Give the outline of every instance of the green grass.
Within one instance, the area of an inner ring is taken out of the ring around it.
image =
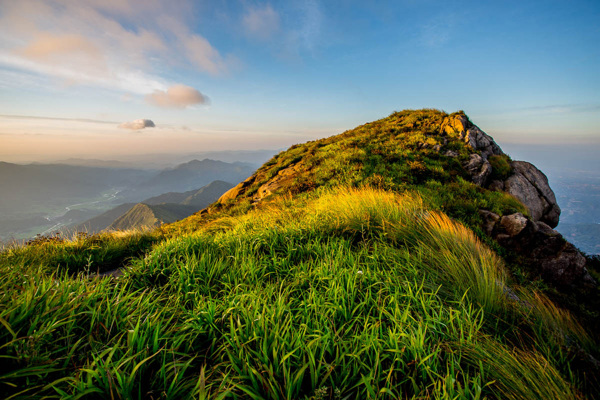
[[[568,351],[576,344],[595,351],[594,342],[567,312],[558,309],[544,296],[527,288],[514,288],[522,301],[511,300],[505,293],[511,283],[501,259],[478,240],[468,228],[440,212],[432,210],[418,192],[395,193],[376,189],[321,189],[309,196],[284,196],[242,212],[212,218],[185,228],[180,225],[164,232],[111,235],[62,243],[42,243],[1,253],[0,310],[0,389],[7,398],[131,398],[364,399],[549,398],[574,399],[591,392],[588,379],[573,363]],[[120,254],[118,263],[127,264],[125,274],[117,279],[89,277],[87,260],[101,264],[110,253]],[[134,254],[118,253],[123,248],[135,248]]]

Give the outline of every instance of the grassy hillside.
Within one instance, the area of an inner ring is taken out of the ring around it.
[[[232,196],[205,212],[153,231],[82,236],[67,242],[53,237],[0,253],[0,358],[0,390],[8,398],[52,398],[349,399],[484,399],[593,399],[599,388],[596,361],[600,354],[593,335],[544,295],[538,284],[514,278],[499,255],[480,240],[466,224],[477,224],[469,209],[483,204],[500,212],[524,208],[515,199],[476,187],[465,180],[460,163],[436,156],[419,156],[417,143],[413,151],[406,118],[415,118],[415,143],[436,139],[418,130],[445,118],[444,113],[426,110],[385,119],[333,138],[298,146],[274,158]],[[258,201],[255,195],[277,175],[279,186]],[[94,275],[124,266],[124,275],[115,278]],[[444,145],[466,157],[469,149],[450,141]],[[299,163],[310,166],[280,175],[281,170]],[[397,149],[397,162],[385,161]]]

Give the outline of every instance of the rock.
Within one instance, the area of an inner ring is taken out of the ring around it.
[[[476,184],[480,186],[484,186],[486,182],[492,171],[491,165],[488,161],[478,154],[475,153],[470,155],[469,159],[464,165],[464,167],[467,171],[471,177],[472,181]]]
[[[497,191],[504,191],[504,182],[499,180],[493,180],[488,186],[489,191],[490,190]]]
[[[257,175],[253,175],[248,178],[226,192],[218,199],[218,203],[224,203],[230,200],[232,200],[239,196],[239,195],[245,191],[245,189],[254,183]]]
[[[458,157],[459,154],[457,152],[450,150],[448,150],[443,154],[448,157],[454,157],[452,158]]]
[[[442,124],[442,131],[449,135],[456,135],[473,149],[481,151],[481,155],[486,161],[489,156],[503,154],[502,150],[495,142],[492,137],[488,135],[467,119],[465,116],[461,114],[446,118]]]
[[[541,265],[542,273],[545,279],[558,283],[562,286],[585,286],[589,287],[595,285],[595,282],[586,269],[586,258],[571,244],[566,241],[565,245],[555,257],[546,258]]]
[[[536,224],[538,226],[538,230],[548,236],[559,236],[560,234],[559,232],[553,229],[548,225],[541,221],[536,222]]]
[[[563,238],[560,234],[545,223],[540,221],[536,222],[529,219],[520,213],[511,214],[500,218],[495,214],[486,210],[479,210],[484,220],[482,228],[495,239],[499,244],[523,257],[535,273],[541,274],[544,279],[555,286],[577,291],[590,289],[595,290],[597,284],[586,268],[587,261],[581,252]]]
[[[516,236],[523,231],[527,225],[528,220],[523,214],[519,213],[503,216],[500,221],[500,224],[508,234],[512,237]]]
[[[548,183],[547,177],[533,165],[527,162],[519,161],[510,162],[514,172],[504,183],[504,190],[512,195],[522,202],[528,209],[535,221],[541,221],[547,224],[552,228],[557,227],[560,214],[560,209],[558,205],[554,194]]]
[[[261,186],[256,193],[253,198],[255,201],[259,201],[273,193],[283,186],[285,186],[297,177],[304,164],[300,161],[299,163],[289,166],[279,171],[277,175],[266,183]]]
[[[479,210],[479,214],[480,214],[483,220],[483,224],[482,226],[486,234],[491,236],[494,230],[495,224],[500,220],[500,216],[499,215],[494,213],[487,210]]]

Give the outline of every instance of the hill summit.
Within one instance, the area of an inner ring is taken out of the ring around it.
[[[436,110],[407,110],[329,138],[298,145],[276,156],[210,206],[189,218],[148,231],[111,232],[73,238],[41,237],[25,246],[0,251],[0,356],[0,385],[9,398],[160,398],[321,399],[593,399],[600,391],[597,268],[552,229],[561,214],[543,173],[530,164],[511,160],[489,136],[476,126],[461,112],[449,114]],[[123,275],[108,274],[118,267]]]
[[[542,274],[547,281],[560,287],[592,289],[598,286],[586,268],[587,259],[577,249],[552,228],[557,227],[561,210],[545,175],[533,165],[524,161],[513,161],[492,138],[470,121],[463,111],[449,114],[435,109],[399,111],[384,119],[369,123],[335,136],[295,146],[277,155],[246,180],[224,194],[212,211],[241,204],[256,204],[271,197],[283,194],[294,195],[319,189],[341,186],[354,187],[370,186],[400,192],[412,190],[421,194],[430,207],[441,210],[477,230],[482,230],[502,246],[519,255],[533,274]]]

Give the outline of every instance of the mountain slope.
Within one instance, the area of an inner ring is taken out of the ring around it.
[[[0,350],[6,362],[0,365],[0,381],[8,394],[25,398],[95,396],[99,398],[122,397],[281,399],[470,398],[509,399],[565,399],[594,398],[599,393],[596,331],[553,302],[542,284],[511,274],[506,248],[484,229],[490,212],[514,222],[504,232],[539,227],[554,215],[552,204],[535,214],[533,198],[528,206],[503,190],[514,175],[525,189],[534,184],[490,143],[470,145],[471,139],[484,139],[462,114],[449,115],[435,110],[404,111],[338,136],[298,146],[282,153],[203,212],[150,233],[110,233],[64,242],[52,238],[0,253],[2,318],[0,328]],[[119,278],[86,278],[86,271],[105,271],[125,265]],[[453,128],[455,120],[464,121],[465,130]]]
[[[84,222],[69,228],[70,231],[79,232],[96,233],[106,229],[117,219],[125,214],[135,206],[135,203],[125,203],[103,213]]]
[[[109,230],[141,229],[151,227],[158,226],[164,223],[174,222],[184,218],[199,210],[194,206],[169,203],[155,205],[151,205],[143,203],[138,203],[124,214],[113,221],[107,228]]]

